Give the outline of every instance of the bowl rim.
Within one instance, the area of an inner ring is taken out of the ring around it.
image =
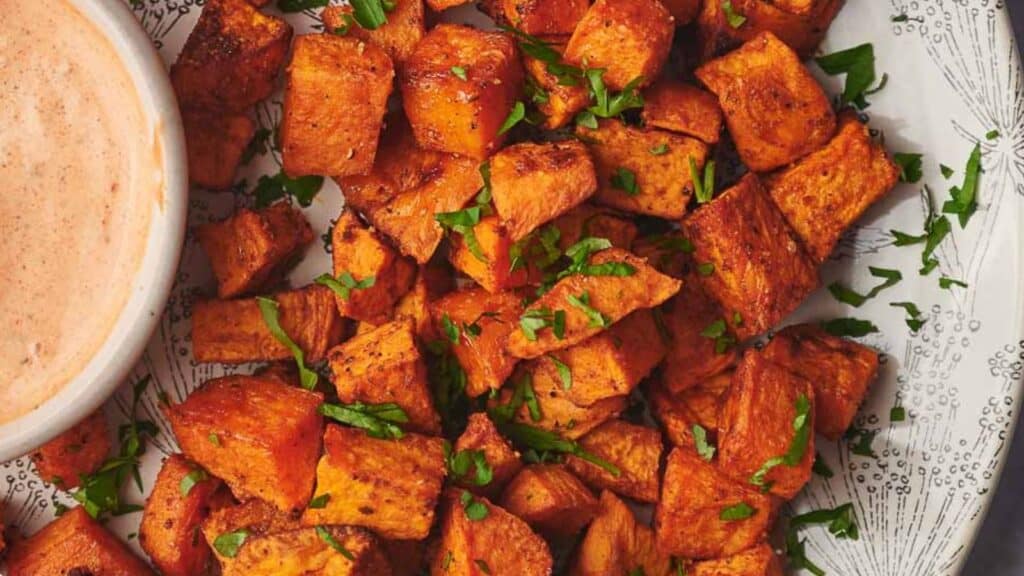
[[[132,80],[148,122],[153,126],[159,148],[164,190],[151,210],[146,248],[132,282],[132,290],[113,327],[101,346],[79,374],[66,383],[62,389],[34,409],[0,426],[0,463],[25,454],[60,434],[99,408],[124,381],[145,349],[161,317],[176,277],[185,234],[188,193],[187,160],[182,122],[176,98],[164,63],[152,41],[127,4],[120,0],[64,0],[91,22],[110,42]]]

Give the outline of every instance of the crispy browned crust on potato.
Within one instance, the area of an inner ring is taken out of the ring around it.
[[[362,40],[380,47],[388,54],[396,68],[400,68],[412,53],[416,45],[425,33],[423,0],[395,0],[393,9],[387,13],[387,22],[375,30],[368,30],[357,24],[353,25],[351,5],[331,5],[324,8],[321,14],[325,32],[329,33],[339,29],[347,29],[346,35]]]
[[[741,15],[746,19],[741,27],[732,27],[721,2],[704,2],[697,19],[697,34],[698,52],[700,60],[707,60],[730,50],[763,32],[770,31],[791,47],[804,59],[812,56],[825,35],[832,21],[844,4],[845,0],[813,0],[813,6],[804,13],[787,11],[779,2],[760,0],[732,0],[733,13]]]
[[[585,237],[605,238],[615,247],[630,250],[634,241],[638,234],[638,229],[636,224],[624,214],[609,209],[587,204],[582,204],[554,220],[551,224],[559,229],[558,247],[564,252]]]
[[[236,300],[209,300],[195,302],[192,312],[192,336],[193,354],[197,362],[217,362],[235,364],[256,361],[284,360],[292,358],[292,352],[271,333],[264,320],[256,298]],[[277,293],[271,297],[278,303],[279,322],[283,330],[303,351],[307,362],[317,362],[325,356],[327,350],[341,341],[346,323],[338,314],[333,292],[325,286],[312,285],[301,289]]]
[[[186,142],[189,180],[193,185],[213,190],[228,190],[233,184],[237,170],[256,131],[256,124],[246,113],[213,112],[184,108],[181,112],[183,126]]]
[[[850,426],[871,384],[875,380],[879,365],[878,352],[856,342],[831,335],[816,325],[789,326],[776,335],[762,351],[765,358],[805,378],[813,385],[815,393],[815,430],[831,440],[839,440]]]
[[[195,108],[212,111],[243,111],[269,96],[274,90],[275,80],[287,54],[292,35],[292,27],[280,18],[262,13],[244,0],[212,0],[205,4],[198,20],[170,72],[171,80],[182,108]]]
[[[559,76],[548,71],[548,63],[523,53],[522,62],[526,72],[529,76],[527,82],[532,82],[547,95],[547,99],[543,102],[536,102],[537,107],[544,117],[542,127],[548,129],[557,129],[567,125],[577,113],[587,107],[591,98],[589,91],[582,81],[573,82],[572,85],[566,85]],[[551,48],[559,52],[563,50],[563,46],[552,44]]]
[[[745,354],[733,377],[732,384],[719,420],[719,464],[722,471],[739,482],[749,482],[768,460],[786,455],[797,433],[794,427],[798,399],[803,395],[810,403],[811,411],[807,416],[809,429],[814,430],[814,413],[815,399],[814,388],[808,380],[771,362],[758,352],[750,351]],[[781,464],[770,469],[764,477],[764,483],[771,493],[786,499],[792,499],[810,479],[812,465],[815,457],[813,432],[797,465]]]
[[[48,524],[28,539],[15,541],[8,551],[6,561],[7,573],[11,576],[36,576],[90,574],[109,576],[154,576],[147,564],[132,553],[127,546],[95,520],[81,507],[75,507]]]
[[[804,66],[795,52],[769,31],[750,40],[739,48],[698,68],[695,72],[698,79],[717,95],[729,130],[741,159],[752,170],[758,172],[770,171],[795,161],[824,146],[835,133],[836,118],[831,104],[823,89]]]
[[[455,451],[474,450],[481,451],[492,472],[491,482],[484,486],[478,486],[466,479],[476,478],[475,465],[471,464],[464,480],[460,479],[459,484],[464,488],[490,498],[498,496],[506,485],[523,467],[520,455],[498,431],[488,416],[482,412],[470,414],[467,426],[454,445]]]
[[[81,476],[93,473],[103,464],[111,450],[112,444],[107,429],[106,417],[101,409],[94,412],[61,434],[36,449],[30,457],[38,475],[42,480],[66,490],[79,486]]]
[[[173,454],[165,459],[146,501],[139,530],[139,543],[152,562],[164,576],[194,576],[206,574],[211,564],[211,551],[205,540],[197,536],[202,523],[218,500],[218,492],[223,485],[220,479],[210,476],[198,466],[190,462],[182,454]]]
[[[720,304],[731,329],[742,339],[766,332],[799,306],[805,297],[817,287],[818,281],[816,267],[774,204],[767,195],[756,176],[751,174],[744,177],[739,183],[696,211],[683,222],[683,229],[695,247],[694,258],[699,263],[713,265],[713,272],[699,276],[704,290]]]
[[[668,276],[682,280],[695,269],[695,264],[692,259],[691,254],[693,250],[691,244],[677,228],[662,233],[652,234],[636,238],[632,245],[631,249],[636,255],[646,259],[655,269]],[[685,292],[685,286],[680,292]],[[688,281],[685,285],[693,283]]]
[[[274,533],[246,539],[236,555],[226,566],[222,576],[274,576],[286,574],[346,576],[392,576],[392,570],[380,541],[366,530],[349,526],[322,526],[318,527],[308,527]],[[330,535],[331,543],[325,535]],[[342,550],[335,548],[336,543]]]
[[[244,529],[252,537],[295,530],[302,527],[301,523],[292,515],[284,513],[272,504],[261,499],[253,498],[241,503],[223,507],[212,511],[202,523],[201,530],[214,555],[223,567],[230,562],[230,558],[221,555],[213,544],[219,535]]]
[[[793,165],[765,178],[765,186],[790,225],[800,237],[809,254],[816,262],[821,263],[827,259],[844,231],[860,217],[866,209],[892,189],[899,180],[900,169],[892,161],[881,144],[873,141],[866,125],[861,123],[853,112],[840,114],[838,132],[826,146],[812,153]]]
[[[666,437],[673,445],[694,448],[693,427],[698,424],[705,430],[708,442],[712,444],[716,443],[720,415],[731,384],[732,370],[711,377],[681,391],[674,391],[662,382],[655,383],[650,387],[647,397],[650,403],[653,416],[661,425]]]
[[[735,320],[726,315],[719,304],[707,295],[701,285],[699,275],[691,272],[685,276],[681,290],[661,308],[664,327],[668,334],[668,352],[657,380],[668,390],[678,393],[728,369],[737,359],[736,347],[731,345],[725,348],[718,346],[718,338],[706,336],[706,331],[718,322],[725,321],[727,329],[731,332]]]
[[[322,401],[322,395],[261,378],[249,376],[228,376],[207,381],[182,403],[166,407],[165,412],[184,455],[224,481],[241,500],[256,497],[267,500],[286,512],[300,510],[308,503],[314,482],[316,462],[319,455],[323,421],[317,410]]]
[[[569,211],[589,198],[598,189],[594,166],[586,147],[578,141],[568,140],[539,144],[526,142],[512,145],[501,150],[490,158],[491,189],[495,209],[512,241],[518,241],[543,224]]]
[[[592,69],[599,68],[606,69],[602,80],[612,90],[620,90],[635,79],[642,78],[641,87],[652,83],[668,57],[675,26],[672,16],[662,3],[657,0],[597,0],[578,23],[565,49],[564,59],[571,64]]]
[[[505,136],[497,133],[511,110],[521,90],[523,74],[516,45],[510,36],[502,33],[481,31],[469,27],[449,24],[440,24],[428,32],[417,45],[402,71],[401,84],[404,108],[417,141],[425,148],[464,155],[481,161],[501,146]],[[467,79],[463,80],[451,71],[452,67],[461,67]]]
[[[547,543],[530,529],[526,522],[483,498],[475,497],[476,502],[487,507],[487,516],[480,520],[468,519],[461,500],[463,491],[454,489],[446,492],[442,505],[441,536],[431,567],[431,576],[547,576],[551,574],[553,561]]]
[[[662,486],[661,498],[655,509],[654,526],[658,548],[662,553],[689,558],[701,559],[716,558],[738,553],[764,540],[775,515],[776,501],[773,496],[763,493],[745,482],[734,481],[720,471],[715,464],[704,461],[693,449],[677,446],[669,455]],[[721,520],[722,510],[744,503],[755,510],[752,516],[738,520]]]
[[[555,464],[535,464],[524,467],[503,491],[500,505],[506,510],[522,519],[539,533],[554,537],[574,535],[590,522],[598,510],[598,500],[584,483],[565,467]]]
[[[690,573],[696,576],[783,576],[782,563],[769,544],[761,544],[748,550],[728,557],[712,560],[706,560],[693,564]]]
[[[577,550],[575,560],[569,572],[569,576],[601,576],[629,574],[640,567],[647,576],[673,576],[674,563],[668,555],[657,551],[653,529],[638,522],[630,508],[610,491],[604,490],[600,496],[600,510],[590,525]]]
[[[496,0],[495,7],[502,12],[498,18],[527,34],[542,37],[567,37],[572,34],[579,22],[587,12],[589,5],[588,0]]]
[[[218,298],[226,299],[256,292],[275,281],[313,239],[313,233],[305,217],[288,202],[280,202],[259,210],[241,209],[226,220],[201,225],[197,232],[199,241],[210,262],[218,282]]]
[[[382,48],[357,39],[328,34],[302,35],[294,41],[291,61],[288,67],[280,139],[284,171],[291,176],[314,175],[340,176],[366,174],[372,170],[387,103],[393,84],[394,68],[390,58]]]
[[[722,112],[717,99],[714,95],[691,84],[666,80],[661,80],[643,92],[644,106],[640,114],[646,125],[694,137],[708,144],[716,144],[719,140],[722,124]]]
[[[329,500],[324,508],[306,510],[301,520],[305,525],[353,525],[367,528],[384,538],[422,540],[429,534],[445,473],[444,457],[440,438],[409,434],[398,440],[383,440],[370,437],[362,430],[334,425],[329,425],[324,436],[324,453],[317,467],[317,484],[315,497],[330,493]]]
[[[616,475],[592,463],[575,456],[568,456],[567,461],[568,468],[595,489],[606,489],[641,502],[657,502],[659,495],[659,468],[663,447],[661,434],[657,429],[633,424],[618,419],[607,421],[581,438],[579,442],[585,451],[615,466],[620,473]]]
[[[646,128],[631,127],[619,120],[600,120],[596,130],[577,125],[576,132],[586,143],[593,157],[599,187],[594,197],[594,202],[627,212],[655,216],[668,219],[678,219],[684,216],[694,189],[690,169],[690,158],[694,160],[699,174],[703,174],[703,168],[708,155],[708,147],[699,140],[671,132]],[[622,182],[622,171],[628,171],[635,180],[635,190]],[[662,154],[655,154],[650,151],[666,145],[668,150]]]
[[[551,328],[545,328],[536,333],[536,340],[529,340],[524,332],[518,329],[512,331],[507,340],[506,349],[512,356],[519,358],[533,358],[574,345],[600,332],[606,327],[599,324],[579,306],[571,304],[570,298],[589,300],[589,307],[603,315],[606,325],[611,325],[638,309],[657,306],[669,298],[679,290],[680,282],[659,273],[643,260],[624,250],[616,248],[610,248],[592,255],[590,264],[597,265],[605,263],[624,263],[635,268],[635,273],[628,276],[606,276],[572,275],[562,279],[549,291],[528,307],[527,311],[546,309],[553,311],[564,310],[566,318],[564,338],[557,338]]]

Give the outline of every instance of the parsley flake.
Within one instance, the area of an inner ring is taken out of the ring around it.
[[[918,332],[922,326],[926,323],[926,320],[921,318],[921,313],[917,305],[911,302],[895,302],[890,304],[890,306],[904,309],[907,314],[906,323],[912,332]]]
[[[821,325],[826,332],[835,336],[862,337],[872,333],[876,333],[880,330],[873,323],[869,321],[852,318],[839,318],[823,322]]]
[[[613,188],[623,191],[630,196],[635,196],[639,194],[639,190],[636,179],[636,174],[632,170],[622,167],[618,167],[613,175],[611,176],[610,183]]]
[[[568,303],[583,312],[589,318],[588,326],[592,328],[597,327],[603,328],[611,325],[611,319],[591,306],[590,301],[590,296],[588,292],[584,292],[578,296],[570,294],[566,296]]]
[[[263,175],[259,179],[253,193],[255,197],[255,207],[260,208],[267,207],[275,201],[288,196],[294,197],[302,207],[309,207],[322,187],[324,180],[323,176],[305,176],[294,178],[287,176],[282,170],[272,176]]]
[[[721,6],[722,10],[726,17],[727,22],[731,28],[736,29],[741,27],[748,20],[745,16],[737,12],[732,5],[731,0],[722,0]]]
[[[688,160],[690,174],[696,200],[698,204],[703,204],[711,201],[714,195],[715,171],[715,163],[713,160],[706,163],[704,169],[703,179],[702,179],[695,159],[691,156]]]
[[[276,340],[290,351],[295,359],[299,371],[301,384],[304,389],[311,390],[317,386],[318,376],[316,372],[308,368],[305,364],[304,352],[281,327],[279,320],[279,303],[273,299],[265,297],[257,297],[257,302],[263,321]]]
[[[756,509],[745,502],[739,502],[739,503],[723,508],[719,514],[719,519],[723,521],[738,521],[750,518],[756,514]]]
[[[221,534],[216,537],[213,543],[214,549],[222,556],[229,558],[234,558],[248,537],[249,533],[246,529],[240,529],[234,531]]]
[[[774,468],[781,465],[792,467],[799,465],[805,455],[811,433],[810,422],[810,414],[811,404],[806,395],[800,394],[796,400],[794,408],[796,412],[792,425],[794,434],[787,451],[784,455],[770,458],[750,477],[750,483],[763,488],[767,490],[770,486],[766,481],[767,474]]]
[[[698,454],[703,460],[708,461],[712,460],[717,449],[707,441],[707,432],[700,424],[694,424],[692,428],[692,434],[695,444],[696,449]]]
[[[862,109],[868,106],[864,98],[876,78],[874,49],[872,44],[868,43],[845,50],[815,58],[816,63],[825,73],[833,76],[842,74],[846,75],[844,90],[840,98],[840,103],[844,105],[851,103]]]
[[[328,287],[343,300],[346,301],[350,300],[352,290],[362,290],[370,288],[375,285],[376,280],[375,276],[369,276],[357,281],[353,275],[347,271],[342,271],[336,278],[326,273],[319,276],[315,279],[315,283]]]
[[[893,162],[900,168],[899,181],[909,183],[916,183],[920,181],[923,175],[922,168],[922,163],[923,155],[914,153],[893,153]]]
[[[466,516],[470,521],[480,521],[486,518],[489,514],[489,509],[485,503],[475,499],[471,493],[464,490],[460,496],[460,501]]]
[[[572,387],[572,374],[569,366],[552,354],[547,354],[548,359],[555,365],[559,378],[562,383],[563,390],[569,391]]]
[[[464,81],[467,81],[467,75],[466,71],[464,67],[456,66],[451,66],[450,70],[454,76]]]
[[[512,109],[499,128],[498,135],[502,135],[510,130],[521,121],[525,119],[526,113],[525,104],[521,101],[516,101]]]
[[[196,468],[192,470],[182,478],[179,484],[179,489],[182,496],[188,496],[191,491],[195,486],[197,484],[208,479],[208,476],[204,470]]]
[[[957,215],[961,228],[965,228],[970,218],[977,211],[977,192],[980,175],[982,171],[981,160],[981,144],[976,144],[968,160],[965,170],[964,181],[959,187],[950,188],[951,199],[945,202],[942,208],[943,213]]]
[[[318,525],[314,528],[318,536],[333,549],[349,560],[354,562],[356,560],[355,556],[335,539],[335,538],[326,527]]]
[[[394,403],[369,404],[357,402],[348,404],[335,404],[323,403],[318,408],[318,412],[322,415],[344,424],[366,431],[370,437],[382,439],[399,439],[405,436],[398,424],[404,424],[409,422],[408,416],[402,408]]]
[[[311,499],[307,506],[310,509],[325,509],[331,498],[330,493],[324,493]]]

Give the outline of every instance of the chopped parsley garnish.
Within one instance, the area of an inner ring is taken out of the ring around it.
[[[825,73],[833,76],[842,74],[846,75],[844,90],[839,102],[844,105],[850,103],[862,109],[868,106],[865,97],[876,78],[873,44],[867,43],[845,50],[815,58],[816,62]]]
[[[962,281],[943,276],[939,280],[939,284],[941,289],[950,290],[952,287],[956,286],[964,288],[968,288],[968,284]]]
[[[621,472],[617,467],[595,455],[585,451],[576,441],[566,439],[554,432],[525,424],[511,421],[511,419],[504,419],[492,409],[492,416],[501,433],[523,448],[535,451],[540,454],[553,453],[572,455],[599,467],[616,477],[620,476]]]
[[[874,267],[869,267],[869,271],[872,276],[883,279],[882,283],[874,287],[871,291],[866,294],[862,294],[846,287],[836,282],[829,285],[828,289],[835,299],[841,302],[851,305],[855,307],[859,307],[869,300],[875,297],[884,290],[895,285],[902,280],[902,274],[897,270]]]
[[[502,135],[510,130],[521,121],[525,119],[526,113],[525,104],[521,101],[516,101],[513,107],[499,129],[498,135]]]
[[[805,540],[799,539],[797,531],[791,530],[786,533],[785,548],[785,553],[791,567],[797,570],[806,570],[817,576],[825,576],[826,572],[806,557],[805,544]]]
[[[850,447],[852,454],[863,456],[874,458],[878,458],[872,448],[872,444],[877,432],[865,429],[851,428],[845,433],[845,438],[850,441],[856,440]]]
[[[894,23],[904,23],[912,21],[920,23],[924,23],[924,19],[921,17],[911,17],[904,13],[900,13],[902,14],[892,16],[890,20]]]
[[[723,521],[738,521],[750,518],[755,515],[756,511],[754,508],[745,502],[738,502],[740,503],[723,508],[719,514],[719,519]]]
[[[277,200],[289,196],[294,197],[302,207],[308,207],[319,192],[325,179],[321,176],[305,176],[294,178],[288,177],[282,170],[272,176],[263,175],[259,179],[253,193],[255,197],[255,207],[260,208],[268,206]]]
[[[702,263],[697,266],[697,270],[699,275],[705,277],[711,276],[715,272],[715,267],[714,263]]]
[[[588,107],[583,113],[589,113],[591,118],[614,118],[618,117],[627,110],[643,107],[644,101],[638,90],[639,86],[645,79],[640,75],[627,83],[619,93],[611,95],[603,81],[604,69],[585,69],[584,74],[588,82],[594,104]],[[579,115],[576,120],[579,122]]]
[[[318,525],[314,528],[318,536],[333,549],[349,560],[354,562],[356,559],[354,555],[336,540],[326,527]]]
[[[806,395],[800,394],[795,403],[796,414],[792,423],[794,434],[787,451],[784,455],[770,458],[750,477],[750,483],[766,490],[771,486],[766,482],[766,475],[774,468],[781,465],[792,467],[799,465],[805,454],[811,434],[810,419],[811,404]]]
[[[467,375],[452,350],[450,343],[445,340],[439,339],[427,343],[425,348],[427,353],[428,376],[435,407],[441,418],[445,433],[450,436],[457,436],[465,425],[468,417],[469,401],[466,395]]]
[[[382,439],[399,439],[405,436],[398,424],[408,423],[409,419],[404,410],[395,403],[369,404],[357,402],[349,404],[334,404],[324,403],[319,406],[318,412],[322,415],[337,421],[365,431],[370,437]]]
[[[613,175],[611,176],[610,183],[613,188],[623,191],[630,196],[634,196],[638,195],[640,191],[637,184],[635,171],[622,167],[618,167]]]
[[[732,5],[731,0],[722,0],[721,7],[728,23],[730,27],[736,29],[742,26],[747,20],[745,16],[737,12]]]
[[[893,307],[903,308],[907,314],[906,323],[912,332],[917,332],[928,321],[921,318],[921,313],[917,305],[911,302],[894,302],[889,305]]]
[[[693,185],[695,197],[698,204],[702,204],[711,201],[714,195],[715,171],[715,162],[712,160],[706,162],[702,179],[695,160],[692,156],[688,158],[691,181]]]
[[[949,179],[954,174],[954,170],[948,166],[944,165],[945,164],[940,164],[940,171],[942,175],[945,179]]]
[[[356,25],[355,21],[350,13],[341,14],[342,21],[342,25],[332,28],[329,33],[339,36],[346,36],[350,30],[352,26]]]
[[[480,521],[486,518],[489,514],[489,509],[486,504],[474,498],[470,492],[463,490],[460,496],[460,502],[467,518],[471,521]]]
[[[458,211],[438,213],[434,215],[435,221],[445,230],[461,235],[466,247],[477,260],[484,263],[488,262],[479,243],[473,228],[478,224],[483,216],[490,215],[492,211],[491,207],[490,170],[489,163],[480,164],[479,170],[484,184],[476,196],[473,205]]]
[[[465,81],[467,80],[467,75],[466,71],[464,67],[456,66],[452,66],[450,69],[453,75],[462,80]]]
[[[1001,136],[1000,131],[994,129],[986,133],[985,138],[990,141],[997,139]]]
[[[192,470],[182,478],[179,484],[179,489],[182,496],[187,496],[195,486],[197,484],[208,479],[208,476],[204,470],[196,468]]]
[[[667,143],[662,143],[649,149],[649,153],[655,156],[659,156],[667,154],[669,151],[669,147]]]
[[[890,409],[890,422],[902,422],[906,420],[906,411],[904,407],[898,405],[894,406]]]
[[[217,551],[219,555],[229,558],[233,558],[237,555],[239,550],[249,536],[249,532],[245,529],[241,529],[221,534],[216,537],[213,543],[213,547]]]
[[[324,493],[311,499],[307,506],[310,509],[325,509],[331,498],[330,493]]]
[[[490,575],[491,573],[490,567],[488,565],[485,560],[481,559],[474,559],[474,562],[480,570],[482,572],[485,574]]]
[[[450,476],[457,481],[469,482],[477,486],[486,486],[493,480],[493,470],[487,461],[484,452],[480,450],[469,449],[453,452],[449,444],[445,441],[444,448],[446,465]],[[472,466],[473,473],[471,477],[469,474]]]
[[[215,433],[210,433],[208,436],[208,441],[215,445],[216,446],[221,446],[221,442],[219,436]]]
[[[822,509],[809,512],[792,517],[789,522],[789,530],[794,531],[805,526],[817,524],[827,524],[827,528],[830,534],[840,539],[847,539],[856,540],[860,537],[853,513],[852,503],[847,503],[832,509]]]
[[[342,271],[336,278],[326,273],[321,275],[315,279],[315,283],[325,286],[329,288],[345,301],[350,299],[352,290],[361,290],[370,288],[374,286],[376,281],[375,276],[368,276],[360,280],[356,280],[354,276],[348,271]]]
[[[698,454],[703,460],[708,461],[712,460],[717,449],[707,441],[707,432],[700,424],[694,424],[692,427],[692,434],[695,444],[696,449]]]
[[[545,63],[547,72],[558,79],[558,84],[564,86],[578,86],[583,76],[583,71],[579,68],[563,63],[561,54],[545,41],[525,33],[513,27],[503,25],[498,27],[515,36],[520,50],[528,56]]]
[[[564,338],[566,319],[566,314],[564,310],[559,310],[553,311],[547,308],[526,310],[520,317],[519,324],[521,330],[525,338],[530,341],[536,341],[538,331],[544,328],[551,328],[555,337],[560,340]]]
[[[715,350],[717,354],[724,354],[735,341],[735,337],[728,333],[728,327],[725,319],[720,319],[705,327],[700,333],[701,336],[711,339],[715,341]]]
[[[578,296],[570,294],[565,297],[569,304],[583,312],[589,318],[588,326],[592,328],[597,327],[603,328],[611,325],[611,319],[591,306],[590,301],[590,296],[588,292],[583,292]]]
[[[561,383],[564,390],[570,390],[572,387],[572,374],[569,366],[552,354],[547,354],[548,359],[555,365]]]
[[[820,453],[816,453],[814,461],[812,465],[812,472],[817,475],[827,479],[833,477],[834,473],[823,458]]]
[[[453,344],[458,344],[460,337],[460,328],[453,322],[451,320],[447,313],[442,315],[441,323],[442,325],[442,330],[446,338]]]
[[[870,321],[846,317],[848,318],[839,318],[827,321],[821,323],[822,328],[827,332],[835,336],[845,337],[862,337],[879,331],[877,327]]]
[[[316,387],[318,380],[318,376],[316,372],[308,368],[305,364],[304,352],[289,336],[282,328],[279,321],[279,303],[273,299],[265,297],[257,297],[257,302],[263,321],[276,340],[290,351],[295,359],[299,371],[301,387],[309,391]]]
[[[963,183],[950,189],[952,199],[945,202],[942,208],[943,213],[957,215],[961,228],[965,228],[970,218],[977,211],[977,194],[979,178],[982,171],[981,162],[981,149],[980,144],[976,144],[967,162]]]
[[[893,160],[900,169],[899,181],[909,183],[916,183],[920,181],[923,175],[922,168],[922,161],[923,155],[914,153],[893,153]]]
[[[603,238],[584,237],[565,251],[565,256],[570,259],[570,264],[555,277],[556,281],[568,276],[576,274],[588,276],[630,276],[636,273],[636,268],[626,262],[607,262],[599,264],[589,264],[590,257],[594,254],[612,247],[611,241]]]
[[[541,410],[532,383],[532,377],[528,374],[524,374],[517,385],[522,389],[522,396],[523,402],[527,409],[530,420],[534,422],[539,422],[542,418]]]

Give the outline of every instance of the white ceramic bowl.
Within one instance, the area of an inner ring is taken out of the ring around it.
[[[64,431],[97,409],[122,382],[139,358],[159,320],[175,277],[184,234],[188,195],[187,163],[182,126],[177,104],[165,67],[148,36],[125,4],[119,0],[70,0],[111,42],[134,83],[147,119],[159,134],[164,188],[153,206],[145,254],[134,279],[131,294],[110,334],[83,371],[55,395],[31,412],[0,427],[0,463],[28,452]]]

